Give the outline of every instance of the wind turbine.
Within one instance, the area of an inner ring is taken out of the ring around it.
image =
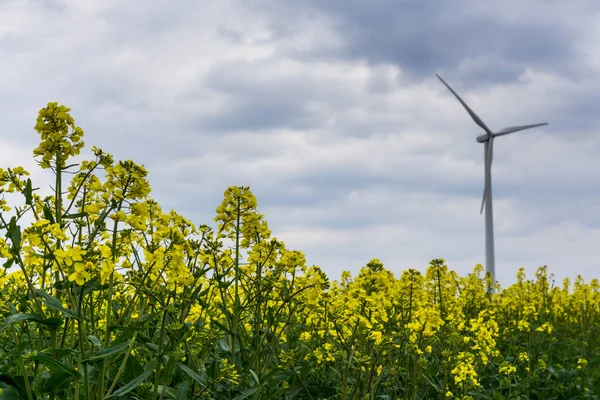
[[[486,266],[485,264],[486,274],[491,274],[492,283],[495,283],[495,263],[494,242],[493,219],[492,196],[491,168],[493,157],[493,143],[495,137],[505,135],[519,131],[546,125],[549,123],[541,123],[528,125],[508,127],[496,132],[492,132],[478,116],[440,76],[436,74],[438,78],[452,93],[463,106],[477,125],[478,125],[486,132],[476,138],[477,142],[484,144],[484,153],[485,179],[483,196],[480,214],[485,210],[485,233],[486,255]],[[493,289],[489,287],[489,292]]]

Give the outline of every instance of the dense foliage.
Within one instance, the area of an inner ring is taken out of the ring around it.
[[[443,260],[432,260],[425,275],[411,268],[397,278],[377,260],[370,261],[356,277],[347,272],[333,282],[317,266],[307,266],[302,252],[290,250],[272,235],[248,187],[229,187],[216,211],[216,227],[196,226],[174,211],[164,212],[151,197],[145,168],[131,161],[115,162],[110,154],[93,147],[94,160],[69,165],[69,160],[83,148],[83,131],[76,125],[67,108],[52,102],[40,111],[36,126],[42,141],[34,151],[41,167],[53,169],[56,179],[52,195],[42,197],[22,167],[0,170],[0,226],[7,239],[0,239],[0,256],[6,261],[0,275],[0,399],[346,399],[479,399],[541,399],[600,398],[600,285],[596,278],[587,284],[579,277],[556,288],[544,267],[529,281],[520,270],[515,284],[505,289],[497,286],[491,295],[480,266],[463,278],[447,268]],[[26,220],[33,221],[24,229],[19,224]],[[8,197],[20,205],[8,206]]]

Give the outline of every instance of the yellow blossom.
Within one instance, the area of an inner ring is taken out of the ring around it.
[[[69,281],[75,281],[78,285],[82,285],[92,277],[86,269],[86,264],[81,262],[77,262],[74,266],[74,272],[68,277]],[[94,264],[88,263],[92,266]]]

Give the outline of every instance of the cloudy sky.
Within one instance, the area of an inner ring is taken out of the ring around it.
[[[493,170],[497,279],[504,285],[512,283],[518,267],[525,267],[530,277],[538,266],[547,265],[558,281],[581,274],[587,280],[600,276],[600,28],[600,3],[596,1],[520,0],[477,2],[470,0],[256,0],[193,1],[189,0],[0,0],[0,168],[21,165],[32,171],[35,184],[47,188],[51,177],[37,168],[31,155],[40,138],[33,129],[38,110],[53,100],[70,107],[78,125],[84,129],[87,150],[94,144],[122,159],[131,159],[148,167],[154,196],[166,210],[175,209],[197,224],[210,223],[228,185],[250,185],[273,231],[290,248],[304,251],[310,264],[320,265],[334,280],[344,269],[355,273],[372,258],[378,258],[398,276],[406,267],[424,270],[431,258],[445,258],[450,268],[464,275],[484,260],[484,218],[479,213],[483,184],[483,146],[474,139],[482,132],[434,74],[439,73],[492,128],[548,121],[551,125],[496,139]]]

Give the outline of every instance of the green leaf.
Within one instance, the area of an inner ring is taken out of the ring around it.
[[[0,332],[2,332],[11,324],[22,321],[30,321],[42,324],[51,327],[56,328],[62,325],[62,320],[59,318],[52,318],[44,319],[38,314],[30,314],[16,313],[18,314],[13,314],[7,317],[5,321],[5,325],[1,328],[0,327]]]
[[[291,375],[291,371],[282,371],[275,367],[267,373],[262,375],[262,383],[261,385],[263,386],[268,383],[269,380],[273,379],[276,381],[281,381],[285,380]],[[280,372],[285,372],[281,375]]]
[[[30,178],[28,178],[26,182],[25,195],[25,204],[28,205],[32,205],[32,183]]]
[[[83,296],[87,295],[92,292],[107,289],[109,286],[109,284],[101,284],[99,283],[99,279],[98,277],[94,277],[89,281],[85,282],[85,283],[82,288],[83,290]],[[78,287],[77,293],[79,294],[81,293],[79,288]]]
[[[105,397],[105,399],[113,397],[121,396],[132,391],[147,379],[152,373],[154,369],[156,364],[156,360],[154,358],[150,363],[145,371],[140,375],[133,380],[128,383],[114,392],[109,396]]]
[[[157,345],[153,343],[146,343],[145,345],[156,354],[158,354],[159,349],[158,345]]]
[[[444,389],[443,388],[439,383],[435,382],[429,373],[424,373],[422,375],[432,387],[433,387],[439,392],[440,392]]]
[[[157,392],[160,394],[164,394],[163,398],[166,399],[175,399],[177,394],[177,392],[175,388],[168,386],[162,385],[158,385],[157,388],[158,388]],[[150,390],[154,390],[154,385],[152,385]]]
[[[8,258],[6,262],[3,265],[3,266],[5,269],[9,269],[15,261],[14,258]]]
[[[9,375],[7,374],[0,373],[0,387],[5,388],[9,386],[15,386],[16,384],[15,380]]]
[[[61,318],[57,317],[51,317],[53,318],[49,318],[39,321],[35,321],[37,322],[47,326],[55,329],[63,325],[63,321]]]
[[[28,398],[27,393],[25,387],[25,380],[23,376],[12,376],[5,374],[0,374],[0,386],[3,390],[3,392],[0,396],[0,400],[15,400],[26,399]],[[2,397],[5,391],[8,391],[7,397]],[[35,393],[31,393],[34,400],[37,399]]]
[[[249,369],[249,371],[254,378],[258,386],[259,385],[260,387],[260,382],[258,377],[256,373],[251,369]]]
[[[37,360],[41,362],[47,366],[52,370],[56,370],[64,372],[70,374],[71,376],[79,378],[81,376],[80,372],[63,364],[59,361],[53,358],[48,355],[42,354],[38,354],[29,358],[33,360]]]
[[[173,378],[175,372],[176,364],[177,366],[175,357],[167,355],[165,356],[167,360],[161,373],[162,381],[167,381],[162,383],[168,384]]]
[[[46,306],[57,311],[60,311],[68,317],[74,318],[79,320],[79,318],[74,311],[64,308],[61,303],[58,299],[54,297],[40,289],[35,289],[36,293],[42,297],[42,301],[46,304]]]
[[[73,355],[79,353],[75,350],[70,348],[46,348],[42,350],[37,354],[42,354],[51,355],[56,354],[60,356]]]
[[[321,399],[336,396],[337,392],[336,388],[332,387],[322,386],[309,386],[307,388],[311,396],[315,398],[319,398]]]
[[[183,364],[178,364],[179,368],[189,376],[203,387],[207,386],[206,385],[206,380],[202,378],[199,374],[187,366]]]
[[[55,222],[54,217],[47,203],[45,203],[43,208],[43,212],[45,219],[49,220],[51,224],[54,224]]]
[[[27,399],[23,397],[19,394],[19,390],[15,387],[9,386],[9,387],[2,389],[2,393],[0,395],[0,400],[24,400]]]
[[[250,388],[246,390],[239,395],[233,398],[233,400],[242,400],[247,398],[253,395],[258,389],[257,387],[253,387],[255,388]]]
[[[13,314],[6,317],[4,325],[0,329],[0,333],[6,329],[12,324],[17,322],[26,321],[31,321],[38,322],[44,319],[38,314],[32,314],[16,313],[18,314]]]
[[[7,233],[12,241],[12,250],[15,254],[20,250],[21,240],[21,229],[19,225],[16,225],[16,221],[17,221],[15,216],[13,216],[10,221],[9,226]]]
[[[81,213],[67,214],[63,215],[62,218],[65,219],[72,219],[84,217],[88,216],[88,213],[86,212],[79,212]]]
[[[94,344],[96,347],[101,348],[102,346],[101,342],[100,341],[96,336],[92,335],[88,335],[88,338],[92,344]]]
[[[87,359],[83,361],[86,362],[101,360],[113,355],[121,352],[127,348],[134,340],[134,338],[132,338],[127,341],[107,348],[102,348]]]
[[[230,352],[231,350],[229,344],[227,343],[227,339],[228,338],[224,337],[220,339],[218,343],[220,348],[226,352]]]
[[[124,381],[131,381],[137,376],[143,373],[144,369],[140,363],[135,356],[131,355],[127,358],[125,370],[123,377]]]
[[[214,325],[218,328],[230,334],[232,334],[232,332],[226,327],[217,321],[215,320],[211,320],[211,324]]]
[[[175,397],[175,400],[187,400],[188,391],[189,389],[189,385],[187,381],[184,381],[178,384],[178,390]]]

